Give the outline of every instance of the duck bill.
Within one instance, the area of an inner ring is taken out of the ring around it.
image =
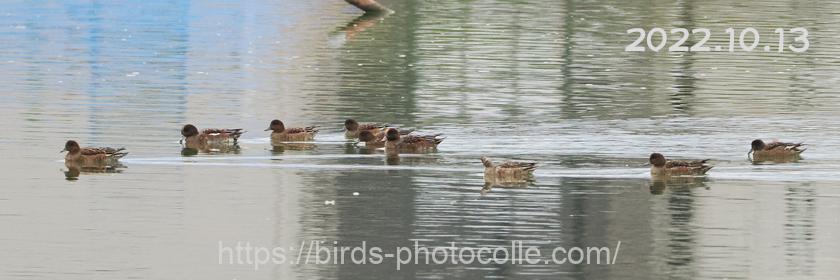
[[[67,152],[67,150],[66,148],[64,149],[63,149],[58,153],[62,153]]]
[[[267,128],[263,131],[268,131],[273,130],[271,128]]]

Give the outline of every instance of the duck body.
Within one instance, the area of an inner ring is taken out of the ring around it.
[[[386,132],[390,125],[386,123],[359,123],[352,119],[347,119],[345,122],[345,138],[350,139],[354,139],[359,138],[360,133],[364,131],[369,131],[377,135],[382,135]],[[407,135],[414,131],[413,129],[397,129],[400,135]]]
[[[275,142],[288,142],[309,141],[313,141],[317,130],[315,127],[307,127],[303,128],[294,128],[286,129],[285,131],[277,132],[276,131],[271,133],[271,140]]]
[[[272,131],[271,136],[271,142],[294,142],[313,141],[315,136],[319,130],[317,126],[313,126],[290,128],[286,128],[282,121],[277,120],[273,120],[265,131]]]
[[[109,165],[115,164],[118,160],[128,154],[124,148],[96,147],[88,147],[82,148],[75,140],[70,140],[66,142],[64,151],[66,151],[65,160],[65,164],[82,167],[91,167]]]
[[[707,172],[714,167],[706,164],[710,159],[688,161],[676,160],[667,160],[662,154],[656,153],[652,153],[649,160],[652,165],[651,170],[651,174],[655,176],[665,176],[696,175],[705,175]]]
[[[386,132],[386,140],[384,146],[386,152],[390,154],[407,153],[422,153],[436,150],[437,146],[445,139],[441,134],[425,135],[401,135],[397,129],[393,128],[389,128]]]
[[[186,146],[195,148],[211,144],[235,144],[238,140],[238,138],[245,132],[242,128],[228,129],[222,129],[212,128],[199,131],[194,125],[188,124],[182,128],[181,134],[184,138],[181,142]]]
[[[500,183],[506,183],[523,182],[531,179],[533,172],[536,168],[536,162],[524,162],[508,161],[497,164],[494,165],[490,160],[483,156],[481,160],[485,168],[484,174],[485,182]]]
[[[360,142],[365,143],[365,148],[372,149],[376,149],[385,147],[385,132],[381,130],[366,130],[360,132],[358,138]]]
[[[770,143],[766,143],[759,139],[755,139],[751,144],[751,152],[753,160],[758,161],[768,160],[797,159],[801,156],[799,155],[806,150],[803,143],[795,143],[774,141]]]
[[[359,137],[360,132],[365,131],[370,131],[374,133],[384,133],[388,126],[388,123],[359,123],[353,119],[347,119],[345,122],[345,137],[348,139],[355,139]]]

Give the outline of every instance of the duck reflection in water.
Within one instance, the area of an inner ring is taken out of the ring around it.
[[[66,179],[71,181],[76,180],[83,174],[94,174],[111,173],[115,174],[118,173],[122,173],[122,169],[126,168],[126,166],[118,162],[108,165],[101,165],[97,166],[93,165],[83,165],[78,163],[72,162],[65,162],[65,167],[67,167],[67,170],[61,170],[64,174]]]
[[[200,154],[198,153],[207,154],[239,154],[241,149],[238,144],[212,143],[206,143],[208,144],[185,145],[182,147],[181,154],[184,156],[192,156]]]
[[[437,156],[433,155],[406,154],[405,155],[391,154],[385,153],[385,161],[386,165],[397,165],[420,166],[425,166],[441,164],[440,163],[441,158]]]
[[[386,158],[385,159],[386,165],[400,165],[401,161],[401,160],[398,154],[386,154]]]
[[[667,189],[672,191],[679,190],[683,190],[695,188],[699,188],[710,189],[706,184],[708,178],[704,176],[652,176],[649,189],[651,194],[656,195],[664,194]]]
[[[484,174],[485,183],[480,193],[484,195],[490,191],[493,187],[512,188],[519,188],[526,187],[532,184],[534,180],[533,176],[533,172],[536,168],[536,162],[528,162],[506,161],[495,165],[491,160],[485,157],[479,158],[485,167]]]
[[[282,154],[287,151],[301,151],[312,150],[316,148],[316,145],[312,143],[291,143],[276,141],[272,141],[271,146],[272,144],[272,154]]]

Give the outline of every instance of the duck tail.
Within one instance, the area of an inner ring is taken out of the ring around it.
[[[415,129],[410,128],[408,129],[398,129],[399,134],[402,135],[407,135],[415,131]]]
[[[112,154],[112,158],[116,160],[120,159],[128,154],[128,152],[123,152],[124,148],[120,148],[119,151],[121,152],[116,152]]]
[[[234,140],[234,141],[238,140],[239,137],[246,132],[248,132],[241,128],[236,128],[238,129],[229,129],[225,132],[229,133]]]
[[[537,168],[536,163],[529,163],[522,169],[530,173],[531,172],[532,172]]]
[[[481,157],[480,159],[484,166],[489,168],[492,167],[493,167],[493,163],[489,159],[485,157]]]
[[[713,166],[704,166],[702,167],[701,168],[701,174],[706,174],[707,172],[713,168]]]

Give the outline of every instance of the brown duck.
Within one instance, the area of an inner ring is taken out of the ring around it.
[[[479,158],[485,167],[484,176],[486,182],[500,183],[511,182],[520,182],[525,181],[531,178],[533,172],[536,168],[536,162],[525,162],[507,161],[494,165],[492,161],[485,157]]]
[[[245,132],[242,128],[230,129],[206,129],[199,131],[195,125],[187,124],[182,128],[181,133],[184,138],[180,141],[188,147],[198,147],[210,144],[218,144],[231,143],[235,144],[240,136]]]
[[[371,131],[374,133],[379,133],[384,132],[389,125],[385,123],[360,123],[353,119],[348,119],[344,121],[345,131],[345,137],[349,139],[353,139],[358,138],[362,131]]]
[[[345,122],[345,137],[349,139],[353,139],[358,138],[362,131],[368,131],[372,132],[376,136],[381,135],[383,136],[387,129],[390,125],[386,123],[359,123],[353,119],[347,119]],[[397,129],[401,135],[407,135],[414,131],[412,129]]]
[[[64,149],[60,152],[68,152],[65,156],[65,162],[75,165],[84,167],[88,166],[105,165],[110,165],[115,163],[121,158],[128,154],[124,148],[96,147],[88,147],[82,148],[75,140],[68,140],[65,144]]]
[[[766,143],[759,139],[757,139],[751,142],[751,151],[747,154],[752,156],[753,160],[759,161],[766,160],[791,159],[795,159],[799,158],[800,154],[806,150],[803,143],[793,143],[774,141],[770,143]]]
[[[359,141],[365,143],[365,148],[381,148],[385,146],[385,132],[381,131],[376,132],[376,130],[364,130],[360,132],[358,137]]]
[[[271,121],[269,127],[264,131],[272,131],[271,136],[271,140],[274,142],[286,142],[309,141],[314,140],[315,134],[319,131],[317,126],[313,126],[292,128],[286,128],[282,121],[276,119]]]
[[[386,135],[385,148],[386,152],[393,154],[400,153],[419,153],[432,151],[436,150],[437,146],[446,138],[441,136],[443,134],[423,135],[401,135],[397,129],[393,128],[388,128],[386,131]]]
[[[649,156],[649,161],[652,166],[651,171],[651,175],[703,175],[714,167],[705,164],[709,159],[690,161],[668,160],[660,153],[654,153]]]

